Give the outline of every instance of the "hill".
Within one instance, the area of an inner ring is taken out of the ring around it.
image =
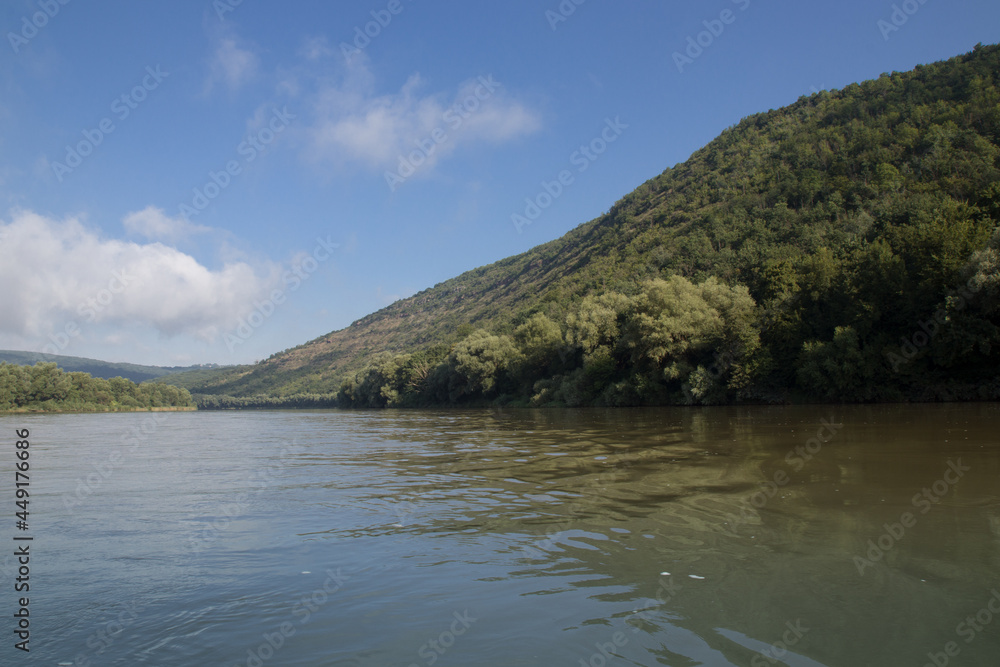
[[[108,379],[115,377],[122,377],[136,383],[152,380],[174,373],[187,372],[219,367],[215,365],[204,365],[180,367],[164,367],[108,362],[92,359],[35,352],[0,350],[0,362],[16,365],[30,366],[40,363],[54,363],[65,372],[86,372],[95,378]]]
[[[342,405],[411,405],[485,401],[624,405],[762,400],[878,400],[1000,397],[1000,233],[1000,48],[978,46],[969,54],[801,99],[790,106],[746,118],[680,164],[639,186],[602,216],[532,250],[465,273],[361,319],[348,327],[273,356],[259,364],[169,379],[219,404],[232,397],[338,394]]]

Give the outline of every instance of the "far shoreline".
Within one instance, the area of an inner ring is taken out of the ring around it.
[[[47,414],[87,414],[110,413],[151,412],[183,412],[198,411],[197,406],[172,406],[168,407],[135,407],[80,409],[81,408],[68,409],[56,409],[34,408],[27,407],[10,410],[0,410],[0,415]]]

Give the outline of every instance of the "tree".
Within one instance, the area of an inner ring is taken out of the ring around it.
[[[798,372],[800,382],[812,395],[843,402],[849,402],[869,400],[875,397],[875,387],[872,381],[883,364],[879,358],[862,350],[857,332],[850,326],[836,327],[832,342],[808,341],[804,344]]]
[[[558,325],[542,313],[536,313],[514,331],[514,339],[524,359],[522,363],[522,374],[531,383],[536,379],[552,375],[566,354],[562,331]]]
[[[23,405],[28,401],[28,397],[31,390],[31,379],[26,367],[8,364],[0,361],[0,410],[12,409]]]
[[[621,334],[622,325],[633,307],[632,299],[623,294],[612,292],[608,292],[598,295],[587,295],[576,310],[568,314],[566,338],[567,342],[579,348],[585,353],[590,353],[600,345],[611,346],[616,344]]]
[[[480,329],[475,331],[468,337],[457,344],[448,359],[453,372],[450,384],[450,392],[453,401],[465,396],[486,396],[494,395],[498,389],[504,387],[508,369],[523,362],[523,357],[510,337],[494,335]]]
[[[56,363],[38,363],[30,369],[30,391],[28,397],[29,402],[42,403],[48,401],[61,401],[66,399],[72,387],[69,377],[59,369]]]

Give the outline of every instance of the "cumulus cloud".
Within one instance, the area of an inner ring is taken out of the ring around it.
[[[259,63],[259,59],[252,51],[240,47],[234,37],[223,37],[220,42],[210,62],[210,74],[206,86],[206,92],[210,91],[216,83],[222,82],[232,91],[236,90],[253,78],[256,73]]]
[[[280,284],[280,269],[272,264],[255,268],[245,262],[231,262],[216,270],[205,267],[189,255],[158,242],[142,244],[103,238],[76,219],[54,220],[29,211],[15,211],[10,222],[0,221],[0,292],[0,334],[44,339],[54,328],[72,320],[83,327],[90,323],[151,330],[167,336],[190,335],[209,343],[233,327],[251,308],[252,303]],[[155,221],[158,213],[147,210],[134,215]]]
[[[182,218],[171,218],[159,207],[149,206],[142,210],[128,213],[123,219],[123,224],[129,235],[140,236],[156,241],[175,242],[186,239],[193,235],[212,231],[209,227],[193,224]]]
[[[431,165],[461,147],[483,142],[500,143],[533,133],[541,127],[539,114],[511,97],[502,82],[487,74],[464,82],[453,92],[425,92],[426,84],[419,74],[412,75],[397,92],[379,95],[374,93],[375,81],[365,62],[359,59],[339,82],[326,81],[321,84],[314,101],[315,122],[309,130],[312,157],[317,160],[348,161],[359,162],[374,169],[395,167],[402,156],[406,156],[419,147],[433,145],[434,149],[424,162]]]

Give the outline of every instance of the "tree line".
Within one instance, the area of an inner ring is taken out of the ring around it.
[[[157,382],[145,382],[138,384],[121,377],[108,379],[96,378],[84,372],[65,372],[54,363],[38,363],[31,367],[0,362],[0,411],[107,411],[161,408],[189,408],[195,405],[188,390]]]
[[[335,394],[298,394],[286,396],[255,395],[243,397],[236,397],[228,395],[218,395],[196,394],[193,397],[199,410],[265,409],[320,409],[337,407],[338,403]]]
[[[1000,232],[996,230],[985,247],[941,274],[939,284],[922,291],[900,288],[909,278],[901,260],[887,244],[872,244],[838,260],[830,253],[770,267],[767,297],[759,304],[745,285],[729,285],[712,276],[697,284],[680,275],[646,281],[635,294],[607,291],[585,297],[558,322],[541,312],[533,313],[507,334],[477,328],[457,343],[414,353],[376,355],[367,366],[343,380],[336,395],[341,406],[380,407],[475,404],[491,401],[517,405],[621,406],[747,402],[981,399],[1000,399],[997,353],[1000,348]],[[920,273],[934,273],[926,261]]]

